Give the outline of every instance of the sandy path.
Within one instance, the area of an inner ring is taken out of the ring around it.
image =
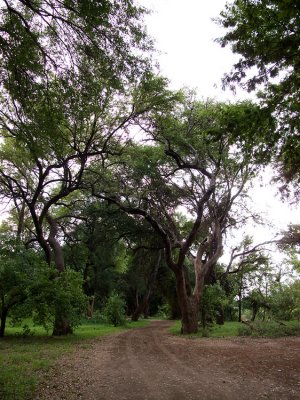
[[[165,321],[152,321],[149,327],[134,330],[95,340],[89,348],[84,344],[75,352],[62,357],[41,386],[35,399],[71,400],[75,399],[98,400],[114,399],[119,400],[207,400],[244,400],[262,399],[279,400],[300,399],[300,338],[266,339],[248,339],[244,338],[224,339],[190,339],[175,337],[168,333],[168,328],[172,323]]]

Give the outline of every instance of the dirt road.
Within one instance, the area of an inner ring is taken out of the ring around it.
[[[171,323],[166,321],[152,321],[150,326],[95,340],[88,349],[85,343],[75,352],[62,357],[39,390],[36,399],[71,400],[79,399],[90,400],[206,400],[233,400],[260,399],[281,400],[300,399],[300,338],[264,339],[235,338],[231,339],[190,339],[172,336],[167,330]]]

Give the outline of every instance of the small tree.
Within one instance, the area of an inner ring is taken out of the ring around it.
[[[50,278],[41,280],[34,285],[31,291],[31,306],[34,312],[34,321],[42,325],[47,329],[53,327],[53,336],[60,336],[66,333],[72,333],[74,328],[79,325],[87,304],[87,298],[84,294],[82,289],[83,281],[81,274],[68,268],[66,268],[63,272],[59,273],[52,267]]]
[[[224,316],[223,308],[226,304],[227,300],[226,297],[225,292],[222,288],[219,283],[211,285],[207,285],[204,290],[202,301],[200,304],[201,324],[205,329],[207,322],[213,322],[215,319],[218,324],[224,324],[224,319],[223,314]]]
[[[104,314],[108,322],[114,325],[115,326],[119,326],[124,324],[125,320],[125,301],[120,297],[118,293],[114,292],[110,295],[110,296],[108,300],[104,309]]]
[[[39,254],[32,250],[26,249],[19,241],[12,238],[5,234],[1,234],[0,241],[0,314],[1,318],[0,333],[0,337],[3,337],[5,333],[6,321],[9,314],[12,316],[15,314],[22,315],[31,313],[32,309],[30,305],[31,299],[31,292],[36,285],[41,281],[49,278],[50,270]]]
[[[297,281],[289,285],[287,284],[278,284],[273,287],[271,291],[270,301],[271,303],[271,310],[274,317],[280,319],[285,320],[289,320],[293,318],[298,318],[300,306],[300,281]]]

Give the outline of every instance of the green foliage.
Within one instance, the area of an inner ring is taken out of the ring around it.
[[[239,336],[268,337],[299,336],[300,334],[300,326],[298,321],[290,321],[283,323],[272,321],[256,321],[249,326],[239,322],[227,322],[223,325],[213,325],[208,328],[200,328],[197,334],[186,335],[189,338],[195,338],[210,337],[214,338],[231,337]],[[181,335],[181,322],[177,320],[170,330],[172,334]]]
[[[32,298],[32,294],[36,289],[41,281],[48,281],[50,270],[38,253],[33,250],[26,249],[24,245],[17,240],[12,238],[7,234],[1,234],[0,241],[0,315],[3,316],[7,314],[16,318],[22,318],[31,314],[32,310],[31,304]]]
[[[293,318],[298,318],[300,305],[300,281],[298,280],[291,284],[281,284],[275,285],[272,289],[270,298],[271,306],[271,311],[275,318],[282,320],[289,320]]]
[[[63,316],[69,319],[69,323],[72,328],[78,326],[86,306],[86,298],[82,291],[83,280],[80,274],[69,269],[59,273],[53,268],[48,266],[43,260],[37,252],[31,249],[26,249],[20,242],[5,236],[1,237],[0,260],[0,315],[6,311],[16,321],[20,321],[26,317],[33,315],[34,321],[38,324],[44,325],[48,330],[52,328],[56,317]],[[26,334],[26,328],[23,333]]]
[[[264,337],[277,337],[292,336],[296,336],[300,335],[300,327],[299,323],[295,321],[291,321],[283,323],[270,320],[272,321],[257,321],[248,325],[241,324],[238,330],[238,335],[241,336]]]
[[[120,89],[124,84],[142,74],[149,65],[147,58],[141,55],[142,50],[146,52],[152,49],[152,44],[146,34],[141,21],[145,13],[145,9],[136,5],[132,0],[121,4],[117,1],[106,1],[96,2],[92,0],[87,0],[83,2],[79,1],[52,2],[50,6],[47,1],[39,1],[32,4],[20,1],[8,4],[1,9],[1,29],[0,42],[2,50],[0,68],[5,84],[5,89],[29,111],[31,98],[35,101],[51,78],[63,78],[66,84],[65,91],[69,94],[70,87],[75,84],[83,89],[83,93],[93,93],[91,82],[94,73],[98,77],[98,86],[103,86]],[[88,79],[80,80],[84,76]],[[95,78],[93,84],[97,83]]]
[[[278,139],[276,148],[281,153],[279,158],[283,163],[283,177],[288,180],[295,179],[299,182],[299,155],[300,150],[298,137],[299,133],[299,107],[300,99],[299,84],[300,80],[299,67],[300,16],[298,3],[292,0],[235,0],[232,4],[227,4],[217,22],[226,29],[226,34],[218,40],[222,46],[230,45],[233,52],[242,56],[235,65],[231,73],[225,75],[224,84],[234,87],[236,83],[250,91],[255,90],[257,86],[264,84],[264,90],[259,94],[263,102],[276,115],[279,128],[272,136],[275,145]],[[267,137],[263,137],[263,141],[269,140]]]
[[[119,284],[127,272],[130,260],[128,248],[125,241],[128,235],[131,241],[135,241],[137,236],[141,236],[141,228],[134,220],[118,210],[110,206],[105,201],[96,201],[86,207],[80,205],[77,211],[85,221],[79,224],[69,233],[67,242],[64,248],[66,263],[72,268],[82,273],[84,279],[83,288],[86,295],[95,297],[95,308],[100,308],[104,305],[105,300],[114,289],[118,290]],[[124,291],[124,285],[119,289]]]
[[[225,322],[224,325],[220,325],[214,324],[209,327],[204,327],[206,328],[200,327],[200,328],[197,334],[192,334],[184,337],[192,338],[213,337],[219,338],[224,337],[230,337],[238,335],[238,330],[242,323],[236,322]],[[170,330],[172,334],[181,335],[181,321],[176,321]]]
[[[228,302],[224,291],[218,282],[217,284],[211,285],[206,285],[204,291],[203,296],[200,303],[200,307],[201,323],[204,328],[209,320],[211,322],[215,321],[217,314],[222,313],[224,307]]]
[[[115,326],[119,326],[124,324],[125,322],[125,301],[115,292],[113,292],[108,299],[104,309],[103,312],[107,319],[107,321]]]
[[[241,324],[238,329],[238,336],[251,336],[252,334],[252,329],[247,325],[243,325]]]
[[[70,269],[67,269],[60,273],[53,271],[50,279],[44,280],[39,282],[34,289],[32,300],[35,312],[34,317],[35,322],[42,325],[49,330],[54,324],[56,318],[66,318],[68,321],[71,328],[77,327],[81,322],[81,318],[86,308],[87,299],[82,290],[83,280],[81,274]]]
[[[99,324],[93,324],[89,322],[83,321],[82,325],[77,329],[75,334],[59,338],[46,336],[45,330],[40,327],[33,325],[31,320],[26,320],[27,327],[34,335],[23,337],[21,328],[7,326],[7,338],[0,340],[0,398],[7,400],[21,400],[30,399],[41,378],[41,372],[46,372],[53,367],[57,359],[64,354],[81,349],[90,348],[94,345],[89,340],[100,336],[112,334],[124,329],[144,326],[148,323],[144,321],[133,323],[127,322],[125,327],[116,327]]]
[[[162,319],[166,319],[170,318],[171,311],[170,307],[171,306],[167,303],[158,306],[157,314],[156,312],[155,317]]]

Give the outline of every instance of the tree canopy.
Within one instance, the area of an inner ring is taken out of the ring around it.
[[[287,163],[297,152],[297,145],[288,150],[298,135],[291,87],[288,82],[297,82],[296,56],[282,48],[283,57],[276,61],[275,54],[284,37],[282,33],[270,55],[257,52],[268,46],[269,26],[252,38],[252,19],[267,18],[269,13],[286,20],[284,3],[237,1],[223,13],[221,23],[232,31],[221,40],[222,46],[232,42],[246,58],[234,67],[238,70],[224,80],[229,84],[246,82],[249,91],[264,82],[264,106],[248,101],[232,104],[209,100],[199,102],[191,90],[171,91],[166,78],[159,75],[152,60],[153,45],[146,33],[142,17],[147,11],[130,0],[92,1],[26,0],[4,0],[0,14],[0,197],[8,206],[10,217],[1,227],[4,234],[0,237],[1,274],[8,284],[0,284],[2,335],[8,313],[18,312],[20,302],[25,297],[28,314],[37,317],[45,326],[50,320],[55,335],[71,333],[84,313],[90,319],[95,308],[114,323],[122,323],[125,310],[135,319],[151,310],[166,310],[166,300],[174,316],[181,316],[183,333],[197,332],[200,309],[203,325],[217,314],[222,322],[225,307],[232,311],[235,294],[240,298],[239,311],[241,315],[245,282],[256,281],[249,274],[268,262],[257,246],[247,242],[233,250],[227,268],[216,265],[223,252],[226,235],[244,224],[252,216],[247,207],[248,188],[261,167],[269,163],[274,153]],[[298,226],[291,226],[281,243],[283,249],[299,246]],[[250,302],[257,311],[267,296],[253,292]],[[290,27],[272,28],[272,35],[294,29],[290,20]],[[246,72],[256,65],[259,74],[247,79]],[[241,27],[248,17],[250,26],[244,31]],[[10,232],[18,238],[10,242]],[[274,112],[281,123],[276,126]],[[235,273],[239,280],[230,278]]]
[[[232,3],[228,3],[217,21],[227,32],[218,40],[221,46],[230,46],[233,52],[241,56],[238,62],[233,66],[233,70],[225,75],[223,81],[224,85],[234,88],[236,84],[250,91],[261,89],[259,95],[263,102],[276,116],[278,127],[277,131],[273,134],[278,142],[277,150],[284,167],[282,172],[285,179],[289,180],[294,179],[299,180],[299,169],[300,149],[299,145],[300,79],[300,59],[299,52],[300,30],[300,11],[298,2],[291,0],[237,0]]]

